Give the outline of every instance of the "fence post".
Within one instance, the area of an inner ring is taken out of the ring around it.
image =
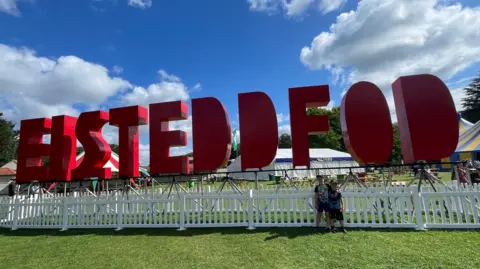
[[[63,199],[63,222],[61,231],[67,231],[68,229],[68,205],[67,201],[68,197],[66,196],[64,196]]]
[[[114,230],[119,231],[123,229],[122,225],[123,223],[123,207],[124,209],[123,200],[123,193],[120,198],[119,200],[119,194],[116,194],[116,205],[117,211],[116,209],[117,217],[117,228]],[[119,208],[120,210],[117,209]]]
[[[256,228],[254,226],[253,205],[254,200],[253,197],[253,191],[251,188],[248,193],[248,230],[252,230]]]
[[[418,188],[417,186],[412,186],[412,193],[414,205],[415,214],[417,227],[416,229],[419,230],[425,230],[425,226],[424,224],[422,211],[422,198],[423,200],[421,193],[419,193]]]
[[[19,202],[18,195],[15,195],[14,200],[14,206],[13,217],[13,221],[11,230],[14,231],[18,229],[18,214]]]
[[[180,231],[184,231],[186,229],[185,226],[185,194],[184,192],[180,192],[178,198],[179,196],[179,210],[180,218],[179,229],[176,230]]]

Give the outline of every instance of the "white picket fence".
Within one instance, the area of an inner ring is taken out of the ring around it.
[[[21,196],[0,198],[0,227],[15,229],[41,228],[48,229],[99,228],[175,228],[182,230],[189,228],[224,227],[245,227],[252,229],[259,227],[308,227],[315,226],[315,214],[312,187],[304,191],[294,189],[277,192],[273,190],[245,190],[241,193],[228,190],[217,193],[213,191],[201,193],[174,192],[169,196],[161,190],[147,191],[136,193],[90,196]],[[440,228],[480,228],[479,214],[480,202],[480,187],[470,185],[439,189],[435,192],[424,186],[419,194],[417,187],[397,187],[389,190],[372,188],[366,189],[350,189],[343,192],[345,207],[343,212],[346,227],[371,228],[408,228],[417,229]]]

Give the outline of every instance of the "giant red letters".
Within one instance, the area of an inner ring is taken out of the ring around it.
[[[69,116],[54,116],[52,119],[51,146],[49,176],[50,180],[55,181],[71,181],[71,171],[76,167],[76,136],[75,131],[77,118]]]
[[[170,157],[170,147],[175,146],[187,146],[187,134],[183,131],[177,130],[173,131],[169,131],[169,122],[177,120],[186,120],[188,113],[188,107],[186,103],[179,101],[169,102],[164,103],[150,104],[149,108],[150,124],[150,172],[154,174],[189,173],[189,156],[180,156]]]
[[[392,86],[400,133],[403,157],[405,163],[412,163],[416,161],[423,160],[429,161],[438,160],[451,155],[455,150],[458,142],[459,132],[458,130],[459,126],[455,106],[451,95],[446,85],[438,78],[432,75],[415,75],[409,76],[401,77],[394,82]]]
[[[140,106],[129,106],[131,107],[126,107],[110,109],[110,125],[118,126],[119,130],[119,176],[126,177],[139,177],[139,125],[146,125],[148,122],[148,112],[147,108]]]
[[[244,170],[251,168],[259,168],[267,166],[272,162],[275,157],[278,145],[278,128],[275,108],[270,98],[264,92],[254,92],[250,93],[243,93],[238,95],[239,120],[241,130],[240,135],[241,169]]]
[[[41,165],[42,163],[42,157],[50,155],[50,145],[41,143],[43,142],[43,135],[50,134],[52,124],[51,119],[45,118],[40,118],[38,119],[21,120],[20,129],[20,138],[19,142],[17,166],[16,179],[17,183],[25,183],[37,180],[40,181],[49,181],[49,168]]]
[[[372,83],[368,82],[358,82],[352,86],[344,96],[342,102],[340,115],[344,141],[348,151],[357,162],[364,164],[382,164],[386,163],[392,151],[393,141],[393,133],[389,108],[386,100],[380,89]]]
[[[231,134],[231,128],[228,115],[223,105],[215,98],[200,98],[192,100],[192,116],[194,170],[195,172],[204,171],[213,171],[219,168],[224,167],[230,156],[232,139]]]
[[[76,179],[81,179],[93,177],[97,177],[101,179],[111,178],[111,168],[103,168],[110,158],[111,154],[111,150],[109,145],[102,136],[102,128],[109,120],[109,113],[104,111],[94,111],[92,112],[87,112],[81,113],[77,121],[76,130],[76,134],[77,138],[84,148],[85,153],[78,167],[72,171],[72,177]]]
[[[66,116],[25,120],[21,123],[16,182],[25,183],[33,181],[64,181],[94,177],[111,178],[111,170],[103,168],[111,156],[111,149],[102,136],[102,128],[107,122],[120,128],[120,176],[138,176],[139,146],[138,125],[147,124],[147,110],[141,106],[111,109],[111,115],[105,111],[83,112],[75,122],[75,118]],[[458,140],[458,120],[452,97],[446,85],[437,77],[430,75],[418,75],[398,78],[393,84],[393,93],[400,131],[402,148],[405,164],[423,160],[438,160],[451,155],[455,150]],[[373,83],[359,82],[352,86],[342,100],[341,111],[341,123],[346,146],[355,160],[363,164],[384,164],[390,155],[392,146],[392,129],[389,109],[382,93]],[[242,170],[262,168],[269,165],[275,155],[278,142],[278,133],[275,109],[270,99],[264,92],[240,93],[238,98],[241,138]],[[231,129],[228,114],[223,105],[215,98],[192,99],[194,166],[195,172],[215,170],[224,165],[230,155],[231,145]],[[169,131],[169,121],[188,119],[188,106],[183,101],[150,104],[150,173],[155,174],[189,174],[189,158],[185,156],[170,157],[170,147],[187,145],[187,134],[183,131]],[[308,135],[329,130],[328,116],[306,114],[306,108],[326,106],[330,100],[328,85],[318,86],[293,88],[289,89],[289,97],[293,160],[294,167],[310,166]],[[76,137],[85,149],[85,154],[79,161],[75,162]],[[41,143],[43,135],[51,133],[51,145]],[[40,165],[43,156],[50,156],[50,167]],[[72,171],[76,163],[81,164]]]
[[[310,167],[308,135],[329,131],[328,116],[307,116],[306,112],[306,108],[326,106],[330,100],[328,85],[322,85],[320,86],[315,86],[294,88],[290,88],[289,91],[290,117],[292,145],[293,167],[304,166]]]

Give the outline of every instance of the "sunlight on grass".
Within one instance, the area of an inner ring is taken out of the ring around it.
[[[67,232],[32,230],[9,231],[0,229],[0,260],[1,268],[112,268],[314,268],[470,268],[480,268],[480,260],[476,258],[480,244],[480,233],[469,231],[435,231],[421,232],[392,230],[394,231],[351,231],[347,234],[313,234],[311,228],[258,229],[250,232],[242,228],[227,228],[225,229],[191,229],[181,232],[169,229],[134,229],[117,232],[110,230],[72,230]]]

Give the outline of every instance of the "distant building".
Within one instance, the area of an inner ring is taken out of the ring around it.
[[[0,168],[0,196],[7,195],[9,194],[9,186],[14,180],[16,175],[16,171],[12,169],[8,168]]]
[[[1,168],[8,168],[15,171],[17,170],[17,160],[13,160],[8,163],[2,166]]]

